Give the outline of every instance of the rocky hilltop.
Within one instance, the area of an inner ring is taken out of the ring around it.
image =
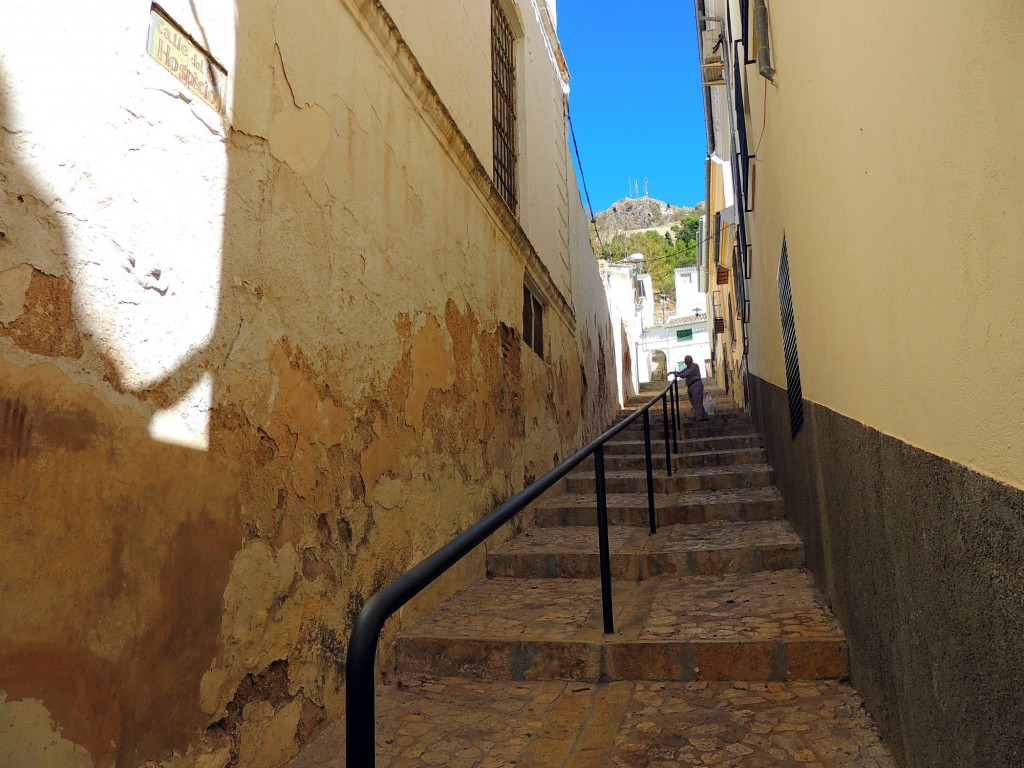
[[[611,239],[616,233],[649,229],[671,225],[687,217],[699,215],[703,212],[703,201],[693,207],[675,206],[660,200],[647,196],[634,198],[625,198],[616,202],[608,209],[596,215],[597,228],[603,239]]]

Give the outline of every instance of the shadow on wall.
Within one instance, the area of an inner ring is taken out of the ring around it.
[[[114,357],[82,324],[84,308],[76,286],[70,231],[64,225],[77,220],[62,211],[60,197],[44,189],[49,167],[25,167],[23,157],[37,157],[31,132],[19,130],[7,107],[6,76],[0,71],[0,361],[0,589],[0,756],[5,766],[133,766],[166,753],[168,745],[186,746],[208,719],[199,706],[197,690],[218,649],[224,593],[234,555],[241,546],[236,471],[214,454],[155,441],[148,435],[151,416],[171,396],[157,391],[141,400],[125,392]]]

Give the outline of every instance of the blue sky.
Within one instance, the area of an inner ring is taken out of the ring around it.
[[[641,196],[647,177],[650,196],[678,205],[692,205],[704,198],[704,163],[706,144],[692,0],[557,0],[557,29],[570,70],[570,111],[589,192],[595,214],[626,196],[630,177],[638,181]]]

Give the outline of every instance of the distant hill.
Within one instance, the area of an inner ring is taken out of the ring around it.
[[[591,243],[598,258],[614,262],[634,253],[642,253],[645,258],[644,268],[651,276],[657,293],[671,296],[674,292],[674,268],[697,265],[697,234],[699,218],[704,212],[703,201],[692,207],[675,206],[650,197],[622,199],[595,217],[600,241],[592,227],[590,233]]]
[[[703,215],[704,203],[700,202],[694,207],[677,206],[646,196],[635,198],[625,198],[618,201],[606,210],[596,215],[596,224],[602,239],[606,242],[618,234],[669,226],[690,217]]]

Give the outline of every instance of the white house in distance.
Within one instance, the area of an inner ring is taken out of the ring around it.
[[[616,367],[618,371],[618,392],[621,403],[625,403],[626,398],[638,392],[640,381],[648,378],[641,379],[639,344],[644,330],[654,323],[652,279],[644,270],[645,261],[642,254],[633,254],[618,262],[601,262],[603,279],[612,322]]]
[[[700,292],[698,285],[698,267],[686,267],[675,269],[675,314],[659,322],[646,323],[639,339],[636,356],[640,381],[653,381],[666,380],[668,370],[681,370],[685,356],[690,355],[701,367],[703,376],[707,376],[710,356],[710,340],[706,304],[706,294]],[[651,317],[653,322],[653,300],[648,298],[652,308]]]

